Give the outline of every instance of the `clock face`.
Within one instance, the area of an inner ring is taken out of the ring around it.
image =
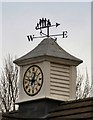
[[[43,82],[43,75],[42,71],[40,67],[36,65],[32,65],[34,66],[30,66],[26,71],[24,75],[23,82],[23,87],[25,91],[28,95],[33,96],[37,94],[40,90],[42,86]]]

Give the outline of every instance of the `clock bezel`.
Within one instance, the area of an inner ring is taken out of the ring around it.
[[[23,79],[23,87],[26,94],[30,96],[34,96],[38,94],[42,87],[43,83],[43,73],[41,68],[37,65],[30,65],[32,66],[28,67],[24,74]],[[42,83],[39,89],[36,93],[32,94],[29,94],[26,90],[24,86],[24,82],[25,76],[27,72],[31,67],[36,67],[40,70],[42,77]]]

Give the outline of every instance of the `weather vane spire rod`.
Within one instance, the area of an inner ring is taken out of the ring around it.
[[[34,35],[32,36],[32,35],[29,35],[27,37],[30,42],[30,40],[33,41],[33,39],[35,39],[35,38],[42,38],[42,37],[60,36],[61,35],[62,36],[63,35],[63,38],[67,38],[67,31],[63,31],[63,33],[62,34],[57,34],[57,35],[50,35],[49,30],[50,27],[53,27],[55,26],[58,27],[60,24],[59,23],[56,23],[55,25],[52,25],[49,19],[43,18],[42,19],[39,19],[39,22],[37,24],[35,28],[36,30],[40,30],[40,34],[41,36],[38,37],[34,37]],[[45,33],[43,33],[43,29],[45,29],[45,28],[47,29],[47,33],[46,34]],[[42,36],[43,35],[43,36]]]

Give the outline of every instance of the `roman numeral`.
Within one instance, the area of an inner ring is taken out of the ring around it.
[[[41,78],[38,79],[41,80]]]
[[[35,68],[33,66],[32,71],[35,71]]]
[[[32,93],[34,93],[34,89],[32,89]]]
[[[30,79],[26,78],[25,77],[25,81],[28,81]]]
[[[28,79],[24,79],[26,80],[24,83],[27,84],[28,82],[27,81]]]
[[[29,87],[27,84],[26,89]]]
[[[30,69],[28,72],[31,73]]]
[[[37,91],[38,91],[37,87],[36,90]]]
[[[30,89],[28,91],[30,94]]]
[[[40,74],[39,72],[37,76],[41,75]]]
[[[40,86],[40,83],[37,84]]]

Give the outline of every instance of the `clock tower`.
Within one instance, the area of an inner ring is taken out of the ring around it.
[[[76,93],[76,66],[78,66],[83,61],[71,55],[58,45],[56,41],[54,39],[50,38],[47,38],[43,40],[38,46],[28,53],[20,58],[17,59],[13,62],[16,64],[19,66],[20,66],[20,71],[19,90],[19,98],[18,103],[21,106],[25,105],[29,103],[28,107],[29,106],[30,108],[30,103],[33,108],[34,106],[32,105],[40,105],[41,102],[39,101],[45,100],[49,100],[49,104],[55,104],[55,106],[58,105],[59,102],[73,100],[76,98],[75,91]],[[37,103],[40,102],[39,104]]]
[[[77,75],[76,68],[79,64],[83,62],[83,61],[73,56],[60,47],[54,39],[50,37],[49,32],[49,27],[53,27],[55,25],[51,25],[50,21],[45,19],[40,20],[39,24],[37,24],[36,29],[36,30],[40,29],[40,33],[40,34],[44,34],[43,33],[41,29],[46,28],[47,28],[47,35],[45,39],[41,41],[41,43],[31,51],[25,55],[15,60],[14,63],[18,65],[20,67],[20,71],[19,90],[19,99],[17,102],[19,105],[19,113],[20,118],[46,118],[47,114],[52,110],[58,106],[60,102],[74,100],[76,97],[76,77]],[[63,32],[63,38],[66,37],[67,37],[65,32]],[[30,36],[31,38],[32,41],[34,37],[34,36]],[[60,24],[56,23],[56,27]],[[28,38],[30,40],[29,35]],[[46,23],[48,24],[43,24]]]

